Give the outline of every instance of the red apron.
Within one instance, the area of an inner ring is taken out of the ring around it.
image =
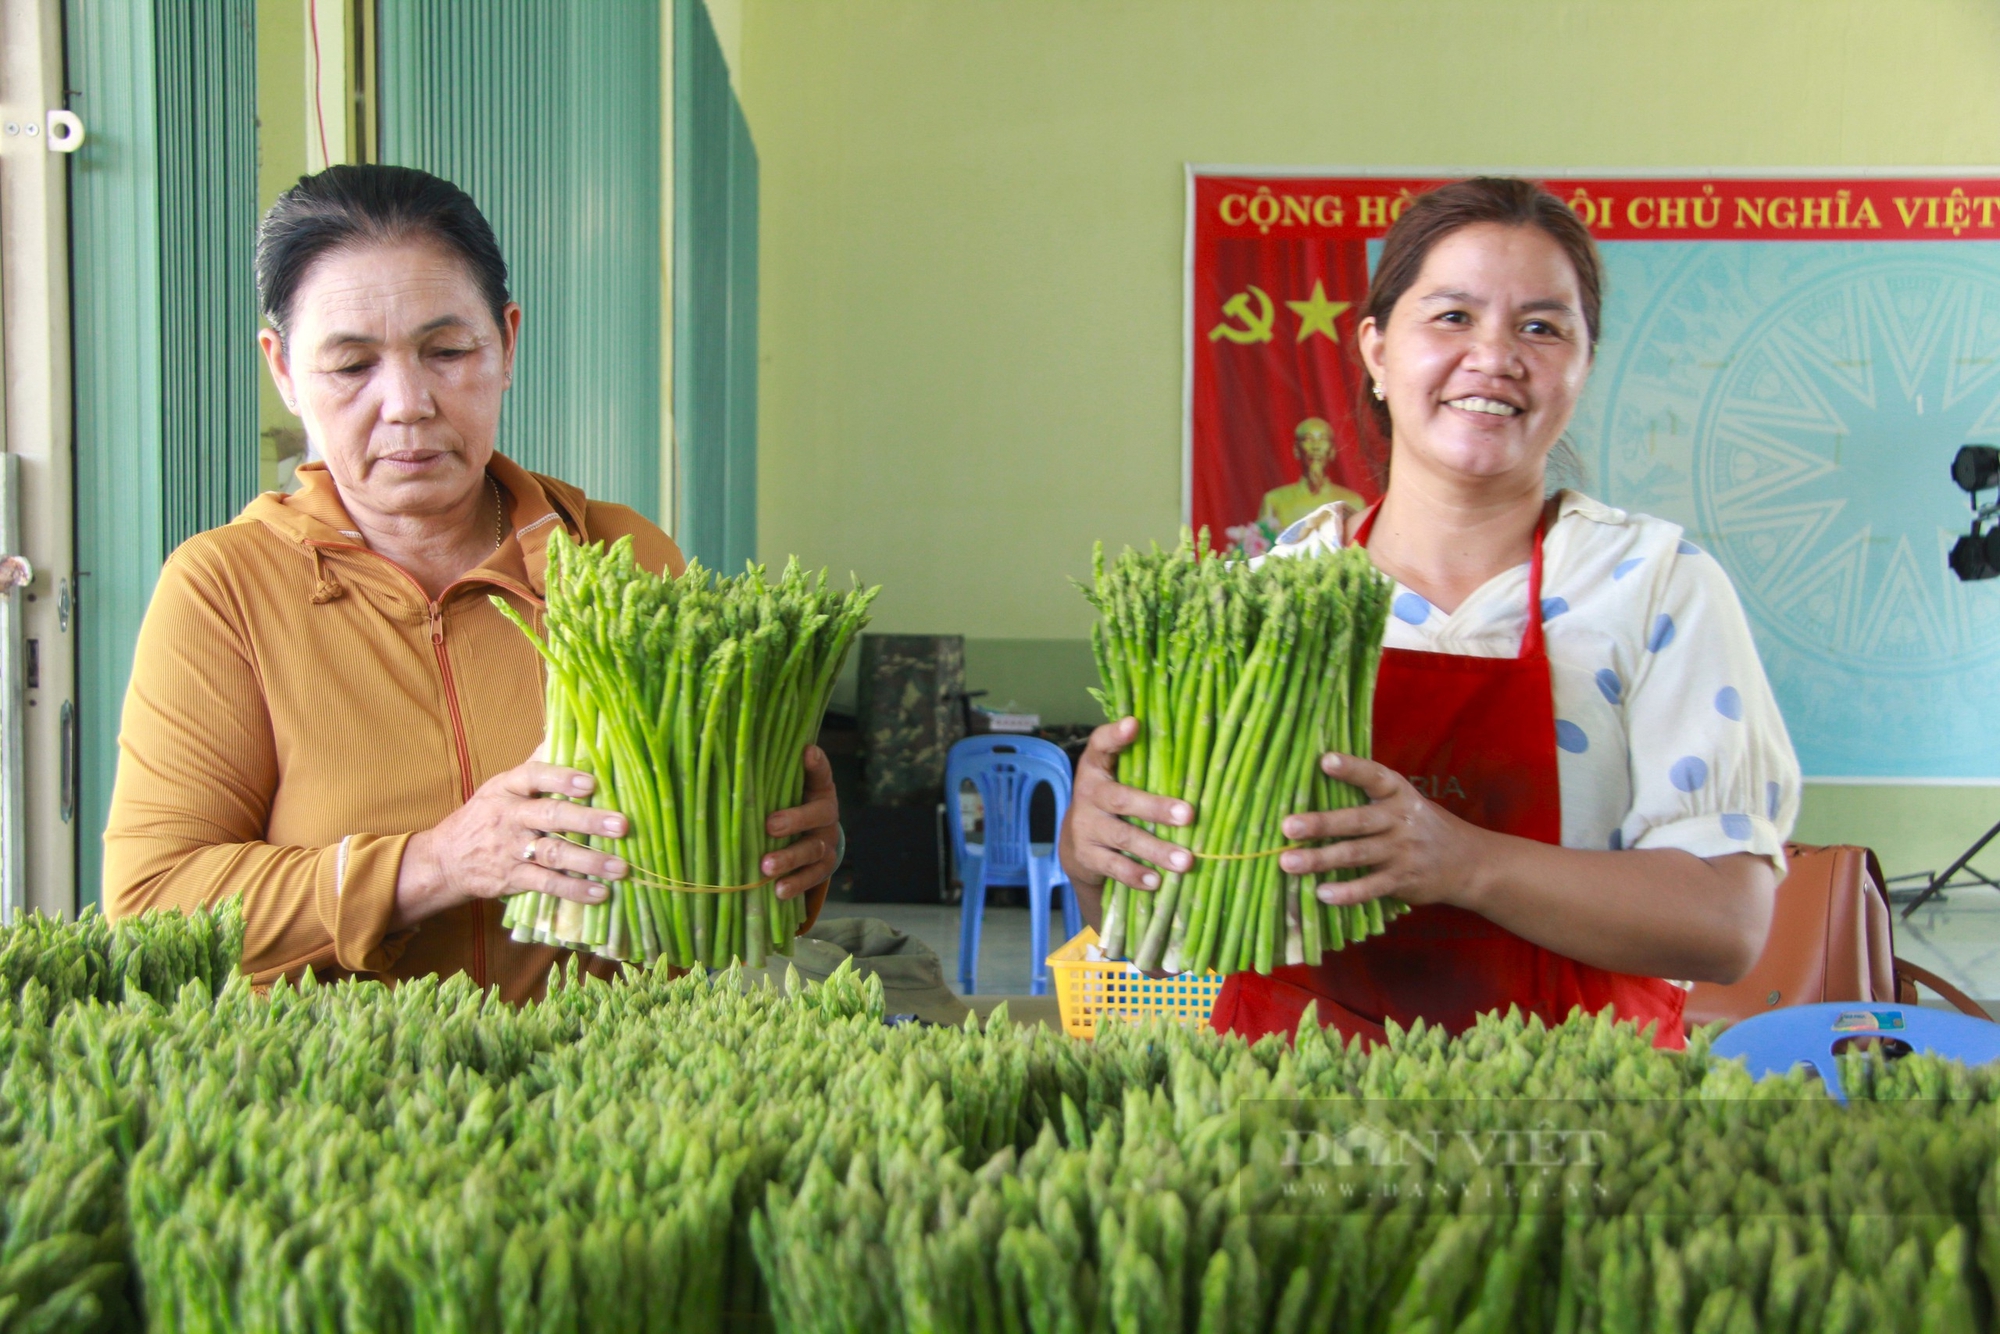
[[[1319,1021],[1348,1035],[1383,1041],[1386,1018],[1408,1027],[1418,1016],[1455,1034],[1471,1026],[1477,1015],[1515,1005],[1553,1025],[1579,1006],[1591,1014],[1610,1007],[1622,1019],[1656,1023],[1655,1045],[1682,1048],[1685,991],[1663,980],[1618,973],[1587,965],[1529,942],[1472,912],[1450,906],[1422,906],[1393,921],[1384,935],[1327,955],[1321,965],[1282,966],[1268,976],[1245,971],[1226,978],[1210,1015],[1213,1028],[1250,1037],[1294,1032],[1308,1002],[1316,1002]],[[1529,570],[1527,627],[1517,658],[1499,659],[1388,648],[1383,653],[1374,704],[1374,758],[1407,778],[1442,808],[1485,829],[1554,844],[1562,838],[1552,683],[1540,612],[1543,551],[1539,527]],[[1354,539],[1364,546],[1376,516],[1369,511]]]

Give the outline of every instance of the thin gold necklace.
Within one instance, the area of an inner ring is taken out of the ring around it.
[[[495,551],[503,545],[505,530],[505,509],[500,486],[496,479],[489,473],[488,478],[496,505]]]

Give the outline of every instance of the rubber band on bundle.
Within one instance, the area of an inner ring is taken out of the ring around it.
[[[755,889],[772,882],[772,876],[745,884],[729,886],[702,885],[675,879],[638,865],[629,859],[620,857],[627,863],[628,874],[624,879],[675,892],[718,894],[740,893]],[[588,842],[557,831],[547,831],[546,835],[589,850],[602,851]]]
[[[1254,852],[1232,853],[1205,853],[1188,850],[1196,860],[1222,861],[1235,861],[1256,860],[1311,846],[1306,844],[1288,843],[1274,848]]]

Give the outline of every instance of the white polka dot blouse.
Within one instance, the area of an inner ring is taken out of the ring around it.
[[[1544,541],[1543,618],[1553,683],[1564,846],[1589,849],[1678,848],[1706,858],[1744,850],[1769,857],[1783,871],[1783,845],[1796,820],[1801,788],[1799,765],[1733,586],[1719,564],[1670,522],[1608,506],[1567,490]],[[1515,656],[1525,628],[1528,565],[1497,574],[1448,615],[1399,583],[1385,637],[1386,647],[1487,657]],[[1281,556],[1340,544],[1349,507],[1337,503],[1313,512],[1284,531],[1271,554]]]

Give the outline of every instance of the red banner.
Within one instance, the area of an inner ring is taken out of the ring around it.
[[[1380,238],[1410,200],[1443,179],[1198,176],[1192,177],[1189,518],[1217,542],[1255,551],[1292,520],[1333,498],[1375,499],[1384,449],[1358,397],[1363,378],[1353,336],[1368,281],[1367,243]],[[1565,179],[1545,181],[1603,241],[2000,240],[2000,187],[1991,179]]]
[[[1543,182],[1585,220],[1599,240],[1909,240],[2000,239],[2000,195],[1992,178],[1849,179],[1579,179],[1563,178]],[[1293,237],[1322,240],[1379,240],[1412,197],[1445,182],[1443,178],[1286,178],[1195,176],[1196,230],[1214,237]]]

